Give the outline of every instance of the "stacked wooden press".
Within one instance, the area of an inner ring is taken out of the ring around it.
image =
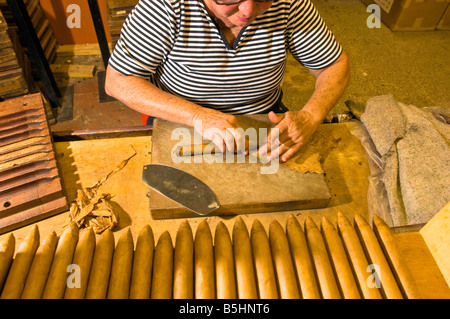
[[[231,230],[221,221],[212,231],[206,218],[197,227],[194,234],[188,221],[183,222],[176,233],[176,238],[171,238],[168,231],[162,232],[156,242],[150,225],[144,225],[135,241],[129,228],[116,239],[111,229],[97,235],[90,229],[79,229],[75,223],[68,224],[59,237],[54,232],[45,238],[40,239],[38,226],[34,226],[20,245],[16,248],[14,233],[10,233],[0,244],[0,282],[1,298],[121,298],[167,299],[174,298],[237,298],[242,299],[265,298],[420,298],[419,292],[408,268],[403,262],[392,232],[382,219],[375,216],[373,228],[359,215],[355,215],[354,226],[344,215],[339,213],[336,227],[324,217],[319,228],[309,216],[303,226],[295,215],[290,215],[284,227],[275,218],[266,230],[260,221],[255,219],[252,225],[246,225],[242,217],[237,217]]]

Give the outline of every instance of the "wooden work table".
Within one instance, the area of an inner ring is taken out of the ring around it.
[[[59,165],[65,191],[69,203],[74,200],[78,189],[91,186],[108,174],[120,163],[136,151],[135,155],[122,170],[113,175],[101,186],[100,191],[111,194],[113,207],[119,215],[119,223],[114,232],[116,238],[123,232],[130,229],[135,239],[144,225],[150,224],[156,241],[163,232],[168,231],[174,241],[179,226],[185,219],[154,220],[151,216],[149,209],[148,187],[141,180],[143,166],[150,163],[152,139],[150,134],[140,136],[94,139],[58,142],[54,143],[57,161]],[[346,123],[332,124],[339,128],[345,127],[345,130],[339,129],[341,141],[338,147],[331,150],[323,165],[332,198],[328,207],[321,209],[282,212],[245,214],[240,215],[249,229],[255,219],[259,220],[267,230],[270,223],[275,219],[284,227],[290,214],[294,214],[301,224],[309,215],[319,226],[323,215],[336,226],[338,212],[346,215],[352,222],[354,214],[359,214],[369,221],[368,210],[367,193],[370,171],[365,152],[358,139],[350,133],[361,123],[351,121]],[[398,234],[400,249],[405,252],[405,258],[421,284],[425,284],[424,290],[429,298],[441,298],[449,295],[448,288],[419,233],[409,233],[407,234]],[[35,223],[39,226],[41,239],[54,230],[58,235],[69,214],[65,212]],[[230,231],[237,217],[208,216],[188,219],[193,231],[206,218],[212,230],[222,220]],[[13,231],[17,241],[22,239],[29,233],[30,225]]]
[[[57,162],[58,162],[68,202],[72,202],[76,197],[77,189],[89,187],[105,176],[136,151],[136,155],[127,164],[122,170],[112,176],[101,186],[100,191],[113,195],[111,201],[119,216],[119,224],[114,233],[119,234],[129,227],[133,235],[137,235],[140,230],[144,225],[148,224],[153,228],[155,239],[166,230],[174,237],[178,227],[185,219],[181,218],[177,219],[157,220],[152,219],[149,209],[148,187],[141,180],[143,166],[150,163],[152,141],[151,134],[142,136],[109,138],[101,138],[54,143]],[[357,138],[351,135],[350,129],[357,126],[358,121],[338,124],[327,124],[350,128],[348,130],[340,130],[342,140],[338,147],[332,150],[323,165],[332,198],[328,207],[321,209],[240,215],[249,228],[254,219],[259,219],[266,227],[275,218],[283,225],[290,214],[295,214],[300,222],[309,215],[318,225],[323,215],[327,217],[331,222],[336,223],[336,215],[338,211],[344,214],[352,221],[355,212],[368,219],[367,206],[367,197],[368,177],[370,173],[365,153]],[[63,226],[67,217],[67,213],[62,213],[37,223],[43,237],[47,232],[58,231]],[[195,232],[195,227],[206,217],[212,228],[221,220],[228,226],[234,223],[235,217],[223,216],[188,218]],[[27,226],[14,231],[16,237],[20,238],[27,233]]]

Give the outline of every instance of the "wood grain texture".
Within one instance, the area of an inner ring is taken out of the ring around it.
[[[420,231],[420,232],[444,277],[448,285],[450,286],[450,239],[449,241],[450,233],[450,202],[442,208]]]
[[[152,164],[164,164],[176,167],[200,179],[212,189],[218,197],[221,207],[214,211],[211,215],[229,215],[267,212],[274,211],[326,207],[331,197],[323,173],[302,173],[274,162],[266,165],[256,158],[252,159],[248,156],[216,154],[212,155],[179,157],[175,156],[178,146],[192,142],[194,138],[194,129],[189,127],[157,119],[154,124],[154,129],[152,137]],[[195,216],[189,210],[154,191],[150,189],[150,210],[154,219],[188,217]],[[267,116],[258,116],[238,116],[238,121],[244,129],[254,128],[255,132],[263,128],[267,131],[269,127]],[[320,168],[320,163],[317,158],[315,162]],[[172,140],[172,132],[175,136],[176,140]],[[293,163],[295,167],[303,163]],[[265,169],[271,173],[263,173]],[[202,141],[193,142],[202,144]],[[249,141],[254,144],[258,141]]]

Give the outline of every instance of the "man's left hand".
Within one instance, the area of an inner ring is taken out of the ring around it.
[[[278,134],[269,133],[266,144],[259,149],[259,155],[263,155],[267,154],[267,160],[271,161],[278,157],[283,162],[285,162],[297,154],[311,139],[313,135],[322,121],[316,118],[314,114],[303,110],[296,112],[287,112],[283,114],[277,114],[271,111],[268,115],[271,122],[277,125],[274,127],[279,129]]]

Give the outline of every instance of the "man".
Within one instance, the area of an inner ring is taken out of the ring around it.
[[[202,121],[202,136],[211,140],[222,150],[244,150],[244,144],[235,115],[266,113],[279,130],[278,144],[274,144],[270,135],[266,144],[259,149],[260,154],[269,153],[269,159],[279,157],[283,162],[295,155],[310,139],[324,118],[343,93],[349,82],[349,67],[348,58],[309,0],[141,0],[124,23],[120,38],[109,62],[105,85],[106,92],[138,112],[189,126],[195,126],[196,121]],[[286,111],[281,102],[281,84],[285,70],[287,50],[316,77],[315,92],[299,112]],[[271,145],[280,145],[275,149],[271,149]]]

